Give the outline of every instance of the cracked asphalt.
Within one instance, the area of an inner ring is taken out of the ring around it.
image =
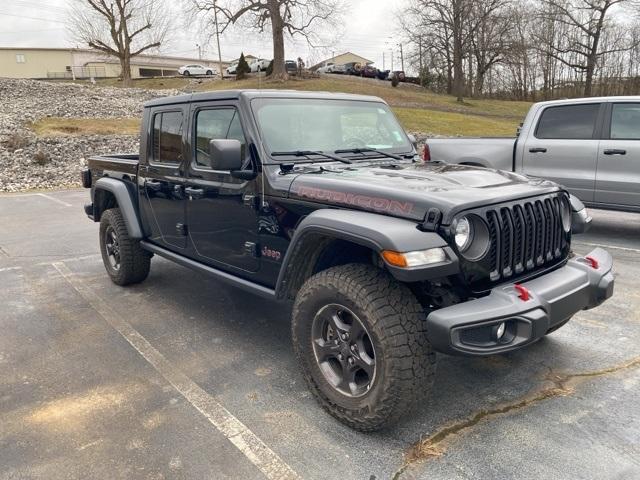
[[[565,327],[523,351],[481,359],[441,357],[432,395],[417,413],[393,429],[377,434],[361,434],[346,428],[320,410],[304,385],[290,347],[288,309],[226,286],[156,257],[147,282],[123,289],[109,282],[98,255],[97,226],[84,217],[81,206],[88,199],[85,190],[0,195],[0,479],[141,478],[145,479],[220,478],[265,478],[266,469],[248,455],[238,437],[210,414],[224,410],[248,430],[288,471],[309,479],[621,479],[640,478],[640,215],[592,210],[595,225],[588,234],[574,237],[574,250],[583,254],[602,244],[614,255],[616,278],[614,298],[597,309],[579,313]]]

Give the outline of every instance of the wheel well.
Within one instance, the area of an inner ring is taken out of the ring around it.
[[[115,195],[111,192],[103,189],[99,189],[94,192],[94,219],[96,222],[99,221],[103,212],[109,209],[117,207],[118,205]]]
[[[479,167],[485,168],[485,166],[479,163],[473,162],[462,162],[459,164],[463,165]]]
[[[281,288],[278,294],[279,298],[294,299],[298,291],[309,277],[319,272],[335,266],[344,265],[350,263],[364,263],[373,264],[376,257],[374,250],[347,240],[338,239],[319,234],[309,234],[298,241],[286,266],[283,275]]]

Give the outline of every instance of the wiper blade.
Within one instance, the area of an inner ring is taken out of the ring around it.
[[[356,153],[354,154],[363,153],[373,153],[398,160],[403,160],[404,158],[400,156],[379,150],[372,148],[361,148],[343,149],[334,151],[336,154],[345,153]]]
[[[308,157],[314,155],[321,156],[326,158],[348,164],[354,163],[352,161],[346,158],[335,155],[330,154],[319,151],[302,150],[300,151],[276,152],[272,152],[270,156],[285,156]]]

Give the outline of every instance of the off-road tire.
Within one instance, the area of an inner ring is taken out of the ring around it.
[[[133,239],[129,236],[125,221],[122,216],[119,208],[113,208],[105,211],[101,216],[99,234],[101,252],[104,265],[109,276],[114,283],[122,286],[142,282],[149,275],[151,254],[141,248],[138,240]],[[108,258],[106,243],[106,232],[111,228],[115,232],[119,245],[119,255],[120,261],[119,268],[115,269],[111,264]]]
[[[432,386],[436,364],[435,353],[427,339],[424,310],[407,286],[397,281],[386,272],[371,265],[361,264],[347,264],[322,271],[309,278],[297,294],[292,313],[292,331],[293,347],[308,386],[322,407],[330,414],[345,424],[359,431],[372,431],[384,428],[396,422],[400,417],[409,413],[419,400],[426,398]],[[375,349],[376,373],[369,391],[359,397],[349,397],[336,390],[326,379],[319,367],[314,351],[312,336],[313,320],[318,311],[325,305],[335,303],[344,305],[356,314],[368,332]]]

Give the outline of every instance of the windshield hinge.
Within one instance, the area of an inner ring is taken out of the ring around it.
[[[422,230],[427,231],[436,231],[439,227],[442,218],[442,214],[439,209],[435,208],[430,208],[427,213],[424,221],[421,227]]]

